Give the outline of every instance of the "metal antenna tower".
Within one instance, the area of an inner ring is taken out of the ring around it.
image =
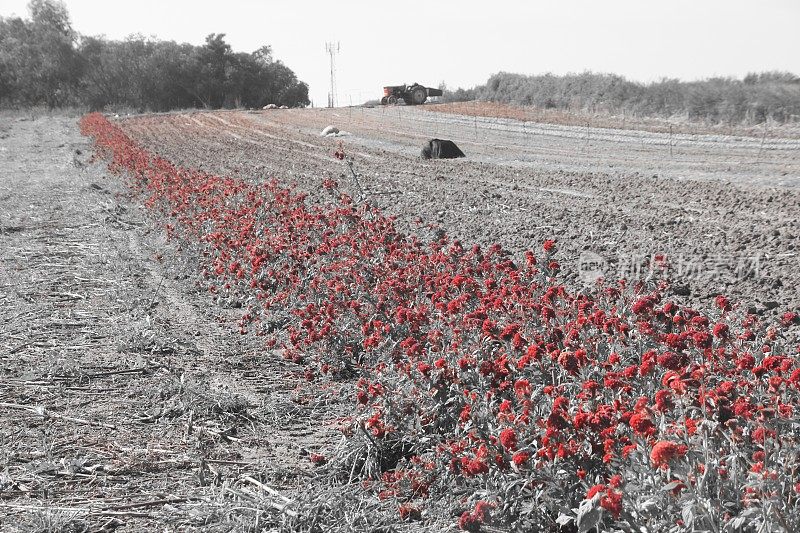
[[[330,42],[326,43],[326,53],[328,53],[330,57],[330,92],[328,98],[328,108],[336,107],[337,103],[335,61],[335,56],[339,53],[340,47],[340,43],[338,42]]]

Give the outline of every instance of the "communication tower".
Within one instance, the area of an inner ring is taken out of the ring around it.
[[[330,57],[330,91],[328,97],[328,107],[332,108],[337,106],[336,75],[335,56],[339,53],[340,47],[340,42],[326,42],[326,53],[328,53]]]

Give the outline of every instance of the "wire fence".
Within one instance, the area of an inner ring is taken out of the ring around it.
[[[378,129],[401,139],[405,137],[450,138],[456,141],[482,143],[526,149],[546,144],[550,141],[571,141],[573,145],[591,149],[601,155],[605,146],[612,150],[619,150],[619,145],[635,147],[639,150],[658,153],[659,157],[673,159],[688,156],[696,157],[706,151],[724,150],[743,161],[757,162],[768,161],[776,156],[780,159],[800,161],[800,139],[773,136],[768,123],[764,123],[760,136],[747,136],[712,133],[686,132],[686,126],[665,122],[662,131],[650,131],[622,128],[612,128],[594,125],[591,118],[584,118],[583,125],[556,124],[507,116],[482,116],[478,102],[465,102],[449,107],[450,112],[433,111],[423,106],[397,106],[347,107],[347,128],[357,131]]]
[[[691,125],[664,121],[655,131],[639,130],[634,120],[626,121],[625,127],[608,127],[606,118],[581,117],[583,122],[561,124],[537,120],[533,112],[522,118],[512,115],[486,116],[480,102],[463,102],[456,104],[412,106],[402,105],[355,106],[333,110],[332,119],[343,121],[337,127],[353,134],[361,144],[398,153],[416,154],[426,141],[435,138],[452,140],[462,147],[470,160],[484,162],[558,169],[613,172],[642,172],[679,178],[710,177],[740,181],[768,180],[778,185],[800,186],[800,138],[782,137],[780,129],[766,124],[759,130],[750,130],[748,135],[704,131]]]

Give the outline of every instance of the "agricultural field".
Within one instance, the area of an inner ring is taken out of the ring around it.
[[[193,112],[121,117],[7,117],[0,127],[0,364],[0,529],[12,531],[594,531],[795,531],[800,529],[800,414],[798,233],[800,229],[800,140],[790,132],[708,131],[689,127],[616,129],[451,105],[419,107]],[[423,161],[418,151],[429,138],[453,139],[468,156],[462,160]],[[328,124],[343,130],[337,137],[319,136]]]
[[[315,202],[326,202],[329,196],[320,190],[321,179],[335,179],[353,197],[360,194],[346,166],[331,156],[341,141],[370,203],[396,219],[401,230],[429,239],[444,231],[453,238],[486,246],[496,243],[515,253],[538,247],[545,239],[558,239],[564,275],[573,282],[579,277],[581,260],[601,262],[601,272],[610,278],[631,278],[649,256],[667,254],[679,276],[677,289],[699,303],[708,303],[720,292],[760,312],[766,306],[792,310],[800,306],[800,273],[797,268],[800,207],[800,138],[733,137],[710,134],[648,132],[516,121],[505,117],[470,117],[473,107],[468,103],[445,106],[459,114],[431,113],[440,106],[263,112],[199,113],[134,117],[119,125],[143,146],[178,164],[225,175],[239,175],[258,180],[274,178],[310,194]],[[466,160],[429,162],[418,158],[423,142],[436,137],[455,140],[468,156]],[[331,124],[353,135],[320,139],[319,131]]]

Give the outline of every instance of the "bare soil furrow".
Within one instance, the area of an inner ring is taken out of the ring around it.
[[[398,108],[194,113],[191,123],[182,115],[132,118],[121,123],[126,130],[152,150],[180,164],[261,180],[274,177],[308,192],[313,201],[326,201],[319,187],[323,179],[335,178],[354,196],[360,194],[347,168],[331,156],[341,142],[371,203],[396,216],[402,229],[430,238],[440,230],[465,241],[486,244],[499,242],[512,251],[534,248],[546,238],[560,240],[561,261],[577,286],[591,281],[598,271],[608,277],[640,277],[640,267],[645,257],[663,253],[671,260],[677,284],[677,298],[693,303],[706,303],[718,293],[726,293],[757,313],[796,309],[800,303],[797,239],[800,228],[800,153],[795,146],[797,139],[743,137],[703,134],[673,135],[670,155],[670,133],[590,128],[433,113],[424,109]],[[422,141],[434,136],[452,138],[467,151],[467,160],[423,161],[418,156]],[[336,138],[319,137],[319,131],[330,123],[350,134]],[[583,277],[585,262],[600,265]]]

